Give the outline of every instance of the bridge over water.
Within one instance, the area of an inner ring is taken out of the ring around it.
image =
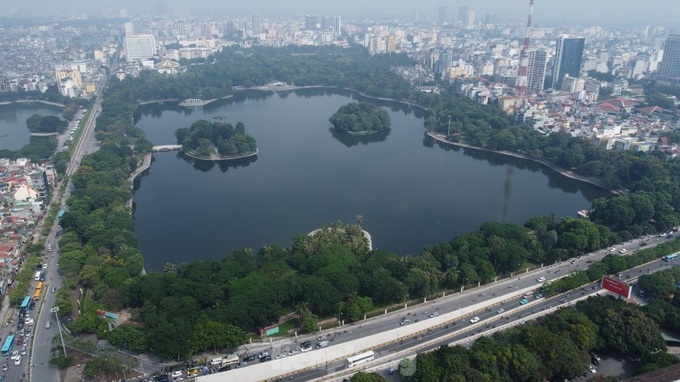
[[[211,101],[204,101],[201,99],[187,99],[179,103],[180,106],[189,107],[200,107],[205,105],[209,103]]]
[[[177,151],[181,150],[182,145],[160,145],[156,146],[152,146],[152,152],[160,152]]]

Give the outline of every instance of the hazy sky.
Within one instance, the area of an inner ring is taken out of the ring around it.
[[[57,0],[3,0],[5,10],[38,12],[79,11],[95,12],[104,8],[118,9],[125,8],[129,14],[155,11],[157,2],[165,4],[165,9],[171,13],[174,6],[188,6],[191,15],[223,14],[240,15],[258,12],[265,16],[285,15],[285,16],[309,14],[354,16],[365,15],[406,16],[418,10],[421,14],[436,17],[438,7],[442,5],[448,6],[453,17],[457,17],[458,7],[467,6],[476,10],[478,19],[482,19],[486,13],[495,13],[501,17],[521,20],[526,18],[529,0],[344,0],[327,1],[319,0],[252,0],[246,1],[226,0]],[[535,0],[534,16],[535,24],[563,22],[612,23],[635,23],[655,25],[680,23],[680,0]]]

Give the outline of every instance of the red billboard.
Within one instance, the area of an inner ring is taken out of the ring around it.
[[[604,276],[602,280],[601,287],[611,292],[621,296],[627,299],[631,297],[632,287],[626,283],[615,279],[610,277]]]

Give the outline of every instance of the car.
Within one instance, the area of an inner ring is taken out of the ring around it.
[[[20,351],[14,350],[11,354],[10,360],[15,360],[20,357],[19,352]]]
[[[15,361],[14,363],[17,367],[18,366],[21,364],[22,358],[20,355]]]
[[[26,321],[26,325],[28,326],[32,326],[34,324],[34,320],[32,319],[30,319]]]
[[[476,323],[480,321],[480,318],[477,316],[474,317],[470,319],[470,323]]]
[[[520,305],[524,305],[528,303],[530,301],[526,298],[523,298],[519,301]]]
[[[617,249],[615,247],[611,247],[607,250],[610,252],[613,252]]]
[[[540,277],[535,280],[540,283],[540,282],[544,282],[546,280],[545,277]]]
[[[437,312],[433,312],[428,316],[431,318],[437,317],[440,314]]]
[[[521,326],[525,326],[526,325],[526,321],[522,320],[520,323]]]
[[[535,299],[539,299],[544,297],[543,296],[542,293],[538,293],[535,295]]]
[[[47,263],[44,263],[43,265],[43,269],[47,269],[48,267]]]
[[[593,358],[592,357],[591,361],[594,366],[599,366],[600,362],[597,359]]]
[[[257,358],[256,355],[253,355],[249,356],[245,358],[244,359],[245,363],[254,361]]]
[[[672,236],[674,235],[670,234],[666,236],[666,239],[671,239],[674,237]]]
[[[327,340],[327,337],[324,335],[317,337],[317,341],[323,341]]]
[[[49,321],[47,321],[45,327],[46,329],[50,329],[51,325],[51,322]]]
[[[595,374],[597,370],[596,370],[595,366],[591,365],[590,366],[589,364],[588,369],[591,373]]]
[[[597,360],[597,361],[601,361],[601,360],[600,356],[595,353],[590,353],[591,358]]]
[[[174,371],[171,373],[171,377],[174,378],[181,377],[182,375],[182,371],[180,370],[176,370],[178,371]]]
[[[27,352],[25,348],[23,348],[20,352],[21,355],[24,356],[28,353]]]
[[[3,371],[7,371],[8,369],[8,363],[4,363],[2,369]]]
[[[56,291],[56,287],[52,287],[51,289],[51,293],[55,293]]]
[[[620,250],[619,251],[620,254],[624,254],[627,253],[627,249],[625,248],[623,248]]]
[[[643,242],[638,246],[643,247],[647,246],[647,242]]]
[[[504,308],[501,308],[496,311],[498,312],[496,313],[501,314],[505,311]]]
[[[246,362],[241,362],[235,367],[239,368],[247,366],[249,364]]]
[[[396,369],[392,366],[390,366],[388,370],[388,374],[391,375],[393,375],[396,371]]]
[[[410,323],[410,319],[408,319],[402,318],[400,322],[400,325],[406,325]]]
[[[262,362],[270,361],[272,358],[272,357],[268,355],[260,358],[259,357],[259,361]],[[297,352],[297,350],[294,351]]]

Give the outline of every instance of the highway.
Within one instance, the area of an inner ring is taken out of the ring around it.
[[[499,330],[501,324],[512,325],[527,319],[527,315],[538,314],[599,291],[599,286],[593,289],[594,284],[589,285],[584,291],[557,296],[547,300],[531,298],[527,305],[520,305],[519,300],[526,291],[535,291],[544,282],[538,282],[536,278],[545,277],[544,283],[565,276],[573,271],[586,269],[592,262],[599,260],[608,254],[620,255],[619,250],[625,247],[628,255],[636,252],[642,240],[638,239],[617,246],[612,253],[607,248],[591,254],[509,278],[382,316],[354,325],[345,325],[334,330],[298,338],[296,342],[282,341],[272,345],[262,344],[247,346],[245,350],[253,354],[268,350],[274,360],[263,363],[256,362],[235,370],[198,377],[199,382],[221,381],[226,377],[233,381],[247,381],[293,377],[297,380],[307,380],[335,378],[332,374],[344,369],[343,363],[347,356],[369,349],[376,350],[376,363],[392,362],[415,352],[462,340],[467,336],[488,334],[493,330]],[[332,339],[330,346],[305,353],[290,354],[295,350],[299,350],[298,344],[306,340],[316,343],[318,335],[325,335]],[[630,276],[627,281],[632,281],[649,268],[651,272],[665,269],[667,264],[659,260],[651,265],[646,265],[624,273]],[[653,237],[645,239],[650,247],[665,242],[666,238]],[[477,315],[481,320],[475,324],[470,323],[469,319]],[[408,318],[412,321],[406,325],[400,325],[401,318]],[[496,313],[499,308],[506,310],[501,314]],[[438,313],[437,317],[429,317],[434,312]],[[353,373],[361,368],[354,368]]]

